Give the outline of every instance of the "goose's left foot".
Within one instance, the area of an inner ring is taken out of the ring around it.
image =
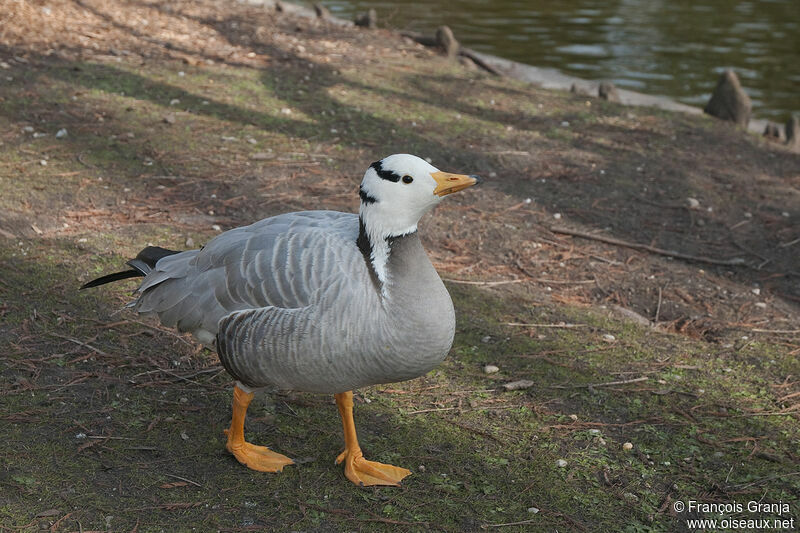
[[[363,486],[380,485],[399,486],[401,480],[411,474],[410,470],[364,459],[362,452],[358,443],[352,412],[353,406],[352,391],[335,394],[336,401],[342,420],[344,433],[345,449],[337,458],[336,463],[345,463],[345,474],[348,479],[357,485]]]
[[[355,484],[362,486],[382,485],[395,486],[399,486],[402,479],[411,474],[410,470],[404,468],[372,461],[364,459],[362,452],[358,447],[353,451],[346,449],[336,458],[336,464],[345,463],[345,476]]]
[[[231,424],[229,429],[223,430],[227,437],[226,449],[235,456],[240,463],[254,470],[265,472],[281,472],[283,467],[295,463],[289,458],[262,446],[257,446],[244,440],[244,423],[247,409],[254,396],[253,392],[246,392],[237,385],[233,390],[233,410]]]
[[[225,448],[234,455],[239,462],[251,469],[263,472],[281,472],[284,466],[294,464],[293,460],[266,447],[252,444],[243,440],[237,441],[231,438],[231,434],[230,430],[225,430],[225,434],[229,437]]]

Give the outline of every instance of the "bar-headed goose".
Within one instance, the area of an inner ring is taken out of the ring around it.
[[[223,365],[235,379],[232,423],[227,433],[227,449],[242,463],[255,470],[274,472],[293,462],[287,457],[244,440],[245,413],[256,389],[287,390],[334,394],[343,423],[345,447],[336,462],[344,462],[346,478],[360,485],[396,485],[411,471],[363,459],[357,439],[352,413],[352,390],[363,386],[407,380],[424,374],[442,362],[454,338],[455,318],[451,298],[424,251],[417,233],[418,220],[445,196],[478,183],[479,177],[445,173],[415,155],[395,154],[369,165],[361,184],[359,215],[325,210],[286,213],[219,234],[200,250],[178,252],[150,246],[128,263],[132,270],[111,274],[85,284],[84,288],[136,276],[145,276],[130,307],[141,313],[156,314],[163,324],[194,335],[201,343],[214,344]]]

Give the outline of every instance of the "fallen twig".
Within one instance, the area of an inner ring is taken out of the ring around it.
[[[461,409],[465,409],[464,407],[454,406],[456,407],[436,408],[426,409],[415,411],[402,412],[402,414],[408,415],[413,414],[419,414],[433,412],[439,412],[457,410]],[[480,406],[470,409],[475,411],[486,410],[499,410],[510,409],[520,407],[520,405],[503,405],[505,406],[488,407],[484,406]]]
[[[554,280],[538,278],[534,278],[529,281],[547,284],[563,285],[576,284],[574,285],[588,284],[592,284],[596,283],[596,279],[588,280]]]
[[[649,380],[650,377],[644,376],[637,378],[601,383],[588,384],[576,385],[552,385],[548,388],[566,389],[577,388],[594,388],[599,387],[620,385],[640,382]]]
[[[168,473],[164,473],[164,475],[170,477],[189,483],[194,485],[198,487],[202,487],[202,485],[196,482],[186,478],[180,476],[174,475]]]
[[[723,260],[686,254],[680,252],[667,250],[647,245],[630,242],[610,237],[559,227],[550,227],[550,231],[554,233],[569,235],[610,244],[653,253],[669,257],[710,264],[728,266],[737,266],[746,264],[743,258],[735,258]]]
[[[541,426],[541,430],[547,431],[553,429],[561,429],[578,430],[587,428],[606,427],[623,427],[647,423],[652,424],[662,424],[664,420],[659,417],[654,417],[649,419],[638,419],[633,421],[621,423],[588,422],[577,422],[570,424],[557,424],[545,426]]]
[[[783,474],[771,476],[759,479],[755,481],[744,484],[733,485],[729,488],[741,489],[745,488],[765,482],[787,477],[793,476],[800,475],[800,471]]]
[[[541,519],[531,519],[527,520],[520,521],[494,524],[486,524],[486,527],[492,527],[496,528],[509,526],[513,526],[531,524],[535,522],[541,521]]]
[[[653,324],[658,324],[660,313],[662,302],[662,288],[658,286],[658,299],[657,306],[654,317]]]
[[[508,443],[494,435],[490,433],[468,425],[459,423],[457,421],[446,418],[441,418],[446,422],[473,433],[479,434],[485,437],[495,441],[501,444],[508,445]]]
[[[70,512],[65,515],[58,520],[54,522],[50,528],[50,533],[55,533],[59,528],[63,521],[74,514],[74,512]]]
[[[49,335],[67,340],[74,343],[92,350],[98,354],[106,356],[110,356],[111,355],[89,344],[73,338],[50,332]]]
[[[493,281],[480,281],[460,280],[445,278],[443,278],[443,281],[460,284],[472,285],[489,286],[494,286],[499,285],[519,283],[524,282],[530,280],[522,279],[505,280]]]
[[[589,326],[585,324],[558,323],[557,324],[537,323],[523,323],[511,322],[504,325],[515,327],[528,327],[551,328],[560,328],[569,329],[587,327]]]
[[[503,73],[476,55],[474,51],[470,49],[461,47],[459,51],[459,55],[466,57],[472,61],[478,66],[483,69],[492,74],[502,77]]]
[[[405,412],[404,414],[410,415],[411,414],[419,414],[431,412],[436,412],[456,410],[460,408],[458,407],[449,407],[445,408],[436,408],[426,409],[414,411]]]

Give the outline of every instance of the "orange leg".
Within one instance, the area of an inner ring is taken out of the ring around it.
[[[363,486],[376,485],[389,485],[398,486],[402,479],[411,474],[410,470],[364,459],[357,438],[353,417],[353,395],[352,391],[335,394],[336,401],[342,420],[345,444],[345,450],[337,457],[336,462],[338,464],[344,461],[346,477],[355,484]]]
[[[282,471],[283,467],[294,463],[290,458],[272,451],[266,447],[253,445],[244,440],[244,423],[247,409],[254,396],[252,392],[248,393],[235,385],[233,393],[233,414],[230,428],[224,431],[227,436],[226,449],[234,455],[239,462],[254,470],[265,472],[277,472]]]

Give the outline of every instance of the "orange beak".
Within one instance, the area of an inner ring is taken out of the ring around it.
[[[437,183],[437,185],[433,192],[440,197],[459,191],[481,182],[481,178],[475,175],[462,175],[439,171],[431,173],[431,175]]]

